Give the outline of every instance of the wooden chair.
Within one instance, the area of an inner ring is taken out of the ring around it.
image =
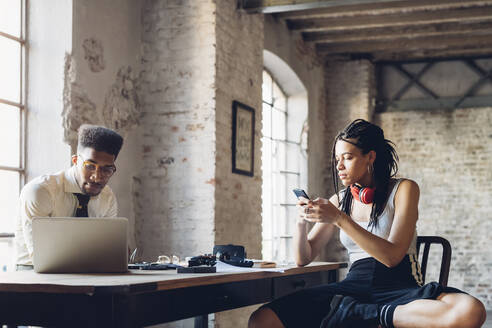
[[[423,277],[423,281],[425,284],[425,280],[428,258],[429,252],[431,244],[439,244],[442,246],[443,250],[440,270],[439,283],[444,286],[447,286],[450,267],[451,255],[452,251],[449,241],[442,237],[436,236],[417,236],[417,257],[419,254],[421,244],[424,244],[424,248],[423,253],[421,264],[421,272]]]

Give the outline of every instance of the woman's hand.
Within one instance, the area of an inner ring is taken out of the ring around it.
[[[305,198],[301,196],[301,197],[298,198],[298,203],[297,201],[296,207],[298,210],[299,216],[297,220],[297,223],[303,225],[306,223],[304,215],[305,213],[305,208],[306,208],[312,203],[310,199]]]
[[[303,266],[308,264],[311,262],[320,254],[321,250],[331,238],[335,230],[335,226],[331,224],[325,224],[321,222],[317,223],[310,229],[309,234],[307,234],[308,228],[306,222],[315,220],[316,219],[307,217],[315,213],[305,213],[305,210],[309,212],[318,210],[321,205],[333,204],[332,206],[336,209],[337,199],[336,194],[329,200],[317,198],[313,201],[304,198],[300,198],[297,207],[299,211],[299,218],[297,225],[296,233],[294,235],[294,240],[296,247],[295,253],[296,261],[299,266]]]
[[[315,222],[337,224],[342,216],[342,212],[327,199],[319,198],[314,199],[316,200],[308,200],[302,199],[298,202],[299,214],[302,219],[311,222]]]

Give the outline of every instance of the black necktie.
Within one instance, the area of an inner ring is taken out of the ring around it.
[[[87,206],[90,199],[90,196],[88,195],[78,193],[74,193],[75,196],[77,197],[79,204],[76,210],[76,217],[88,217],[88,208]]]

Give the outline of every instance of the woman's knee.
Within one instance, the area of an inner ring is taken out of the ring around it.
[[[262,307],[253,312],[250,317],[248,324],[248,328],[255,328],[266,327],[279,328],[284,327],[280,320],[277,316],[274,311],[267,307]]]
[[[482,302],[471,296],[467,295],[458,302],[454,305],[451,311],[452,321],[452,327],[461,328],[477,328],[481,327],[484,322],[486,318],[486,311],[484,306]]]

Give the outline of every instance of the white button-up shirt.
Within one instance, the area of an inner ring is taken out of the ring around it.
[[[24,186],[21,192],[19,202],[20,200],[19,214],[16,221],[15,241],[17,260],[17,264],[32,265],[33,250],[32,231],[32,217],[74,217],[78,206],[78,201],[74,193],[82,193],[75,177],[76,166],[72,166],[71,168],[52,175],[44,175],[34,179]],[[88,211],[89,217],[117,217],[117,201],[110,187],[106,185],[99,195],[91,197],[88,206]]]

